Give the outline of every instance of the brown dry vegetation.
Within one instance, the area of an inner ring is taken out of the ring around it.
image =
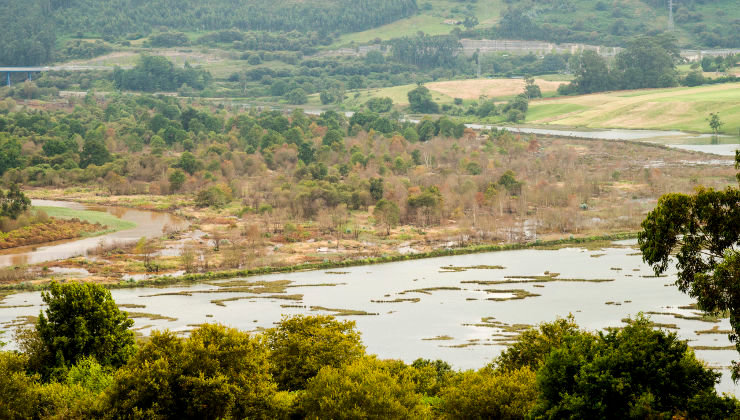
[[[407,159],[413,148],[421,151],[425,164],[385,173],[385,198],[399,204],[402,222],[387,235],[375,224],[369,203],[354,211],[343,205],[330,206],[321,198],[307,200],[285,188],[284,174],[269,170],[257,156],[251,156],[251,174],[228,186],[235,200],[224,209],[196,208],[188,195],[115,196],[100,190],[36,190],[30,192],[33,197],[76,199],[82,201],[176,210],[194,222],[190,231],[149,243],[146,253],[122,246],[106,251],[94,262],[79,258],[66,262],[66,266],[86,268],[97,281],[113,281],[129,273],[200,272],[241,268],[272,267],[370,257],[486,243],[505,243],[634,231],[660,195],[669,192],[689,192],[699,185],[720,188],[733,184],[735,171],[731,164],[717,164],[714,156],[629,142],[545,138],[451,139],[436,138],[423,144],[410,144],[398,136],[390,139],[363,133],[347,141],[347,148],[357,145],[379,156],[390,153]],[[442,198],[440,205],[424,214],[409,207],[408,198],[431,186],[438,187]],[[520,192],[492,188],[507,169],[513,171],[517,180],[523,183]],[[358,174],[346,181],[359,183],[378,174],[378,168],[371,163],[365,168],[355,168]],[[483,170],[474,176],[464,170],[473,161]],[[259,208],[269,203],[270,211],[238,213],[244,208]],[[155,251],[167,248],[179,250],[172,256],[159,256]]]
[[[67,239],[77,238],[87,233],[91,233],[104,230],[106,228],[98,224],[94,224],[74,219],[68,220],[50,218],[49,220],[33,224],[6,232],[0,232],[0,249],[4,249],[37,244]]]

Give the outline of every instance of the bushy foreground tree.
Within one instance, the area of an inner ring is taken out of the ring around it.
[[[323,367],[328,366],[337,368],[364,356],[364,347],[361,342],[360,335],[355,329],[355,321],[337,321],[331,316],[300,316],[284,317],[277,327],[268,330],[265,334],[270,353],[270,358],[272,373],[280,388],[286,390],[296,390],[304,388],[308,380],[316,375]]]
[[[656,207],[643,222],[638,240],[644,261],[652,266],[656,274],[664,273],[669,267],[674,255],[676,259],[677,277],[676,284],[681,291],[696,299],[699,308],[710,313],[728,312],[733,332],[729,336],[740,352],[740,189],[729,187],[722,191],[700,188],[692,195],[672,193],[661,197]],[[736,381],[740,375],[740,365],[734,362],[733,377]],[[740,170],[740,150],[736,154],[736,167]],[[736,176],[740,183],[740,173]]]
[[[63,285],[52,281],[49,291],[42,293],[42,299],[48,307],[39,317],[34,334],[27,335],[27,340],[23,343],[29,351],[38,371],[46,376],[57,370],[65,370],[84,358],[91,357],[103,366],[121,367],[134,352],[134,333],[130,329],[134,322],[125,313],[120,311],[108,290],[99,285],[74,283]]]
[[[547,355],[537,374],[539,396],[537,404],[533,411],[534,417],[558,418],[647,418],[668,417],[689,411],[697,399],[711,397],[719,401],[713,386],[718,382],[720,374],[706,368],[684,341],[678,339],[677,334],[654,330],[648,318],[638,317],[622,329],[598,334],[580,333],[564,337],[562,344]],[[691,418],[700,417],[695,415],[700,413],[689,413]]]
[[[135,357],[116,373],[115,380],[105,396],[106,415],[116,418],[175,418],[188,419],[255,418],[270,418],[277,397],[276,388],[269,371],[268,352],[260,337],[253,337],[247,333],[217,325],[204,325],[193,332],[188,339],[183,340],[174,333],[167,331],[154,333],[149,341],[141,347]]]
[[[308,381],[305,392],[300,399],[300,407],[302,414],[311,419],[327,418],[338,419],[356,419],[360,418],[383,419],[429,418],[429,407],[422,403],[422,395],[416,391],[416,386],[411,376],[407,374],[394,372],[398,366],[392,361],[383,361],[370,357],[364,357],[338,367],[326,366],[320,370],[316,376]],[[409,370],[404,366],[401,370]]]
[[[443,388],[440,396],[443,402],[443,410],[447,418],[454,419],[517,419],[526,418],[535,403],[537,397],[536,378],[535,371],[527,367],[519,369],[497,372],[489,368],[478,371],[467,371],[456,375],[449,386]]]

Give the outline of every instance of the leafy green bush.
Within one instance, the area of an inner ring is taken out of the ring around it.
[[[417,393],[411,377],[400,372],[394,372],[396,366],[393,361],[381,361],[371,357],[364,357],[351,363],[337,367],[327,366],[321,369],[316,376],[308,382],[305,393],[300,396],[299,405],[303,414],[310,418],[354,419],[361,418],[384,418],[389,419],[420,418],[429,417],[429,408],[422,403],[422,395]]]
[[[221,188],[217,186],[212,186],[208,188],[200,191],[196,196],[195,204],[199,207],[207,207],[222,208],[231,201],[229,195]]]
[[[450,385],[442,389],[440,395],[443,401],[443,410],[447,418],[454,419],[517,419],[526,418],[537,399],[536,374],[532,369],[525,367],[515,370],[498,372],[488,369],[460,373],[453,378]]]
[[[355,325],[354,321],[337,321],[331,316],[300,316],[284,317],[277,327],[267,330],[265,334],[270,352],[271,369],[275,379],[279,385],[280,389],[291,390],[303,389],[309,379],[315,376],[323,366],[337,367],[357,359],[364,354],[364,347],[361,342],[359,333],[354,329]]]

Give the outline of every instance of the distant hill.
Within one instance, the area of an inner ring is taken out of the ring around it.
[[[618,1],[596,0],[528,0],[524,1],[508,1],[510,7],[503,13],[494,32],[498,36],[516,39],[535,39],[560,42],[580,42],[604,45],[623,45],[626,39],[636,35],[658,33],[669,29],[668,0],[624,0]],[[685,47],[740,47],[740,9],[737,0],[673,0],[674,10],[674,32]]]
[[[154,29],[164,27],[181,31],[194,31],[228,29],[278,31],[290,31],[340,33],[364,30],[392,22],[416,13],[417,9],[416,0],[50,0],[57,28],[66,33],[82,32],[100,36],[106,34],[116,36],[137,33],[147,34]]]
[[[562,43],[583,43],[596,45],[623,46],[633,36],[662,32],[669,28],[668,10],[668,0],[418,0],[420,13],[395,23],[365,31],[342,36],[336,45],[342,45],[352,42],[367,42],[377,38],[385,40],[396,37],[414,35],[420,30],[430,35],[445,34],[456,28],[462,31],[464,37],[475,37],[505,39],[537,40]],[[725,47],[740,48],[740,8],[737,0],[674,0],[674,34],[678,37],[680,46],[687,48],[706,47],[710,48]],[[471,29],[464,26],[465,20],[479,22]]]

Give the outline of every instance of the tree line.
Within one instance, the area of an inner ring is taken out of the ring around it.
[[[582,94],[612,90],[619,90],[670,87],[678,85],[679,80],[675,64],[679,56],[676,38],[671,35],[643,36],[631,40],[625,49],[616,55],[613,65],[609,64],[605,58],[593,51],[585,51],[573,59],[570,64],[574,75],[574,80],[568,85],[561,86],[558,93],[565,94],[577,93]]]
[[[113,81],[117,89],[154,92],[155,91],[174,91],[184,86],[200,90],[204,89],[212,78],[209,72],[191,67],[187,62],[182,69],[177,67],[165,57],[159,56],[142,55],[133,69],[127,70],[116,67],[113,73]]]
[[[41,0],[30,0],[26,2],[4,1],[0,3],[0,25],[3,29],[0,33],[0,66],[33,66],[49,62],[54,55],[56,39],[55,25],[47,1]]]

